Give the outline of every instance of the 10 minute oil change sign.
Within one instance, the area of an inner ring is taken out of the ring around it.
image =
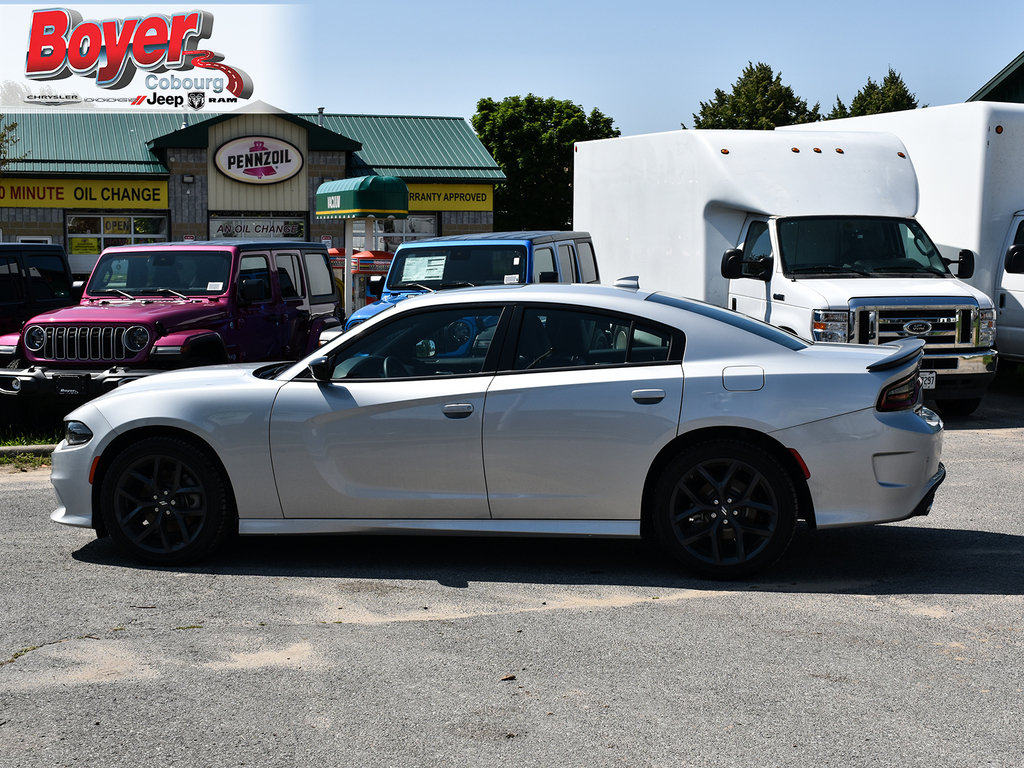
[[[0,177],[0,206],[6,207],[63,208],[77,208],[101,206],[105,208],[164,209],[168,208],[167,182],[160,180],[100,180],[43,178],[45,179],[6,177]]]

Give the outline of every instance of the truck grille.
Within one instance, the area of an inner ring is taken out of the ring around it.
[[[980,324],[979,310],[977,306],[952,305],[947,298],[934,305],[928,305],[928,300],[919,298],[906,306],[879,306],[855,300],[851,302],[852,337],[857,343],[880,344],[908,337],[919,337],[925,341],[926,349],[953,349],[977,347]]]
[[[124,337],[127,327],[81,327],[43,326],[46,335],[44,347],[38,352],[32,353],[34,358],[57,361],[108,362],[122,361],[134,356],[124,346]]]

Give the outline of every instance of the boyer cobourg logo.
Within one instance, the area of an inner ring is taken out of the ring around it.
[[[129,97],[122,99],[137,106],[146,103],[177,107],[187,104],[194,110],[206,103],[250,98],[253,90],[252,80],[242,69],[225,64],[223,55],[199,45],[213,34],[214,16],[209,11],[195,10],[170,15],[154,14],[146,16],[84,21],[81,13],[64,7],[32,11],[25,72],[28,79],[40,82],[62,80],[75,76],[93,80],[99,88],[114,91],[132,86],[140,72],[145,73],[142,84],[154,94],[150,97]],[[208,91],[218,94],[226,92],[233,97],[201,99],[196,94]],[[169,71],[186,73],[190,76],[166,75]],[[173,95],[157,95],[158,91],[180,92]]]

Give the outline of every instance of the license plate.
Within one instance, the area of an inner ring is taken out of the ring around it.
[[[87,391],[87,386],[88,376],[84,375],[58,375],[54,377],[54,387],[56,394],[64,396],[78,396],[85,395]]]
[[[928,390],[936,388],[936,371],[919,371],[923,389]]]

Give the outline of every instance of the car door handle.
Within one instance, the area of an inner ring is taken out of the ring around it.
[[[456,419],[465,418],[469,416],[473,413],[474,409],[473,405],[469,403],[451,403],[443,406],[442,411],[446,417]]]
[[[632,391],[632,396],[633,400],[640,404],[656,404],[665,398],[666,394],[664,390],[660,389],[638,389]]]

